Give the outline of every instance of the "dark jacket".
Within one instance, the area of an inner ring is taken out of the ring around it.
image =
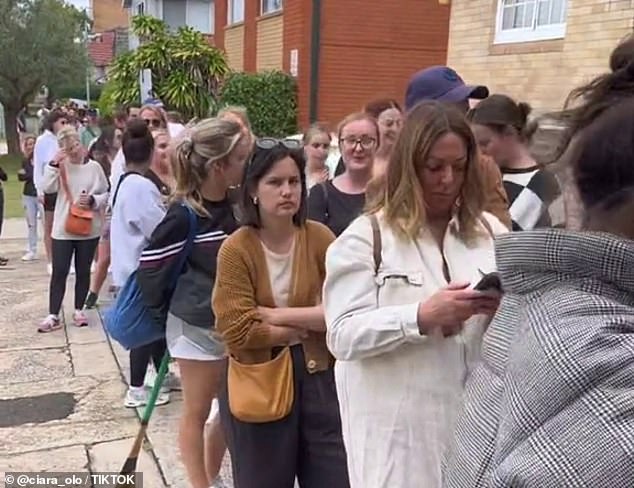
[[[211,295],[216,273],[216,256],[222,243],[237,227],[231,202],[227,199],[220,202],[205,201],[204,206],[211,216],[197,216],[197,229],[193,249],[187,260],[184,272],[180,275],[170,304],[168,300],[178,256],[184,247],[189,230],[187,209],[179,204],[171,205],[165,217],[155,230],[147,247],[141,255],[137,279],[144,301],[158,320],[164,322],[169,307],[169,312],[189,324],[203,328],[211,328],[215,322],[211,308]]]
[[[23,191],[23,195],[28,196],[37,196],[37,191],[34,184],[33,177],[34,168],[32,160],[32,156],[31,158],[24,158],[22,164],[22,170],[25,172],[22,174],[18,173],[18,180],[24,182]]]

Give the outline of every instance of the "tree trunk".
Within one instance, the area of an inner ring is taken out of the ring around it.
[[[4,105],[4,117],[8,154],[13,155],[20,155],[21,151],[19,135],[17,129],[17,118],[21,108],[10,105]]]

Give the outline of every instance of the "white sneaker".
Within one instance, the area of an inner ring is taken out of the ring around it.
[[[52,275],[52,263],[48,263],[47,266],[47,272],[49,276]]]
[[[142,387],[129,387],[124,402],[124,406],[128,408],[136,408],[144,406],[147,404],[149,396],[149,392]],[[167,404],[169,401],[169,394],[159,393],[155,405],[158,406]]]
[[[181,391],[182,387],[179,379],[177,375],[170,371],[169,370],[166,376],[161,387],[161,392],[177,391]],[[151,389],[154,387],[154,383],[157,376],[156,370],[150,366],[146,374],[144,383],[147,389]]]
[[[26,254],[22,256],[21,261],[26,262],[28,262],[33,261],[37,259],[36,254],[32,252],[27,252]]]

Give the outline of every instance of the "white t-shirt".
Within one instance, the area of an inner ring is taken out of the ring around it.
[[[164,217],[166,212],[161,194],[156,186],[149,179],[137,174],[131,174],[121,181],[116,200],[112,209],[111,232],[110,238],[112,277],[114,286],[122,287],[131,274],[137,269],[142,251],[147,245],[154,230]],[[116,191],[116,186],[112,186],[112,196]]]

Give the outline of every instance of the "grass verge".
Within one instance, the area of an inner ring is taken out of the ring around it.
[[[0,167],[8,174],[8,181],[3,183],[5,203],[4,206],[4,218],[24,217],[24,212],[22,202],[22,198],[23,182],[18,181],[17,174],[21,167],[21,157],[6,155],[0,155]]]

